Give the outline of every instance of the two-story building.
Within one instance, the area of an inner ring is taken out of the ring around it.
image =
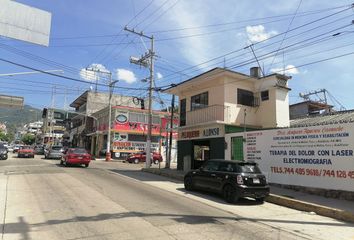
[[[109,113],[109,108],[107,107],[92,114],[93,118],[97,119],[94,126],[95,131],[89,134],[92,138],[91,145],[91,149],[106,150],[108,138],[108,130],[111,131],[110,145],[113,159],[119,159],[123,160],[127,158],[129,154],[135,153],[146,150],[146,143],[148,131],[148,123],[149,111],[144,109],[125,106],[112,106],[111,114],[111,124],[108,125]],[[170,113],[154,110],[152,113],[152,127],[151,146],[152,152],[159,152],[165,159],[166,151],[165,147],[170,128]],[[178,134],[174,131],[172,145],[174,146]],[[172,156],[175,156],[175,148],[172,146]],[[175,118],[174,125],[178,125],[178,118]],[[112,127],[109,129],[109,125]]]
[[[217,159],[223,159],[225,156],[225,148],[231,148],[232,155],[231,159],[238,160],[243,159],[243,137],[233,139],[231,146],[227,146],[224,137],[225,133],[240,132],[246,131],[250,129],[259,129],[289,127],[289,112],[288,81],[290,77],[279,74],[272,74],[267,76],[261,77],[259,68],[255,67],[250,69],[250,75],[245,74],[221,68],[215,68],[178,84],[164,91],[179,97],[180,123],[178,139],[178,154],[177,168],[180,170],[194,169],[199,167],[204,161],[210,158]]]
[[[94,113],[104,108],[108,107],[109,99],[109,93],[105,93],[90,91],[85,91],[76,99],[69,106],[74,108],[77,114],[72,120],[72,124],[70,132],[70,137],[71,145],[76,146],[83,147],[89,150],[92,150],[95,155],[94,149],[91,149],[92,134],[95,118],[90,116]],[[111,100],[112,106],[117,105],[122,105],[126,106],[137,107],[133,100],[133,97],[129,96],[125,96],[113,94]]]

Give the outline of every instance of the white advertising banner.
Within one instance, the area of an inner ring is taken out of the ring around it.
[[[354,191],[354,158],[353,154],[354,146],[354,123],[345,123],[341,124],[335,124],[298,128],[276,129],[272,130],[254,131],[246,133],[246,141],[244,144],[244,154],[245,160],[254,161],[258,163],[261,169],[266,175],[271,183],[302,186],[326,189],[339,190]],[[237,134],[228,134],[224,137],[230,147],[231,145],[231,138],[237,136],[244,136],[242,132]],[[225,156],[230,159],[232,149],[229,147],[226,151]]]
[[[49,38],[51,26],[51,13],[46,11],[25,5],[14,1],[6,0],[0,0],[0,36],[3,36],[24,41],[41,45],[48,46],[49,44]]]

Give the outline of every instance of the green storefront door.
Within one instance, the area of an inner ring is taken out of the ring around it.
[[[232,137],[231,140],[232,145],[231,148],[231,159],[234,160],[244,160],[243,151],[243,137]]]

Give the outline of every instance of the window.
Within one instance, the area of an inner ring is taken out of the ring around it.
[[[237,168],[235,164],[232,163],[222,162],[221,161],[218,171],[227,172],[236,172]]]
[[[196,110],[202,108],[204,108],[208,106],[208,92],[204,92],[204,93],[199,94],[191,97],[191,111]]]
[[[261,94],[261,100],[264,101],[269,100],[269,92],[267,89],[266,91],[262,91]]]
[[[237,103],[242,105],[249,106],[254,106],[254,99],[253,92],[247,90],[241,89],[237,89]]]
[[[186,124],[186,99],[182,99],[181,101],[180,99],[180,126],[185,126]]]
[[[208,162],[207,162],[204,168],[206,171],[217,171],[219,167],[219,163],[218,162],[210,161]]]

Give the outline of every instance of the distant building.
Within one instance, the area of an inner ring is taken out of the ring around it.
[[[77,114],[72,120],[70,132],[70,141],[72,146],[77,146],[86,148],[87,150],[91,150],[92,135],[87,135],[92,132],[95,118],[91,117],[93,113],[94,113],[104,108],[108,107],[109,99],[109,93],[102,93],[90,91],[86,91],[82,94],[69,105],[74,108]],[[112,106],[117,106],[121,105],[131,107],[136,107],[137,105],[133,101],[133,97],[129,96],[125,96],[113,94],[111,100]]]
[[[7,129],[5,124],[1,123],[0,124],[0,132],[2,132],[6,134],[7,133]]]
[[[334,112],[333,107],[332,105],[329,105],[325,103],[314,101],[309,100],[307,101],[301,102],[293,104],[289,106],[290,118],[291,119],[301,118],[316,115],[325,114],[329,113]]]
[[[41,139],[42,137],[42,143],[47,144],[60,144],[67,141],[69,134],[68,136],[67,130],[69,129],[70,119],[75,115],[67,111],[58,109],[47,108],[49,109],[44,108],[43,112],[43,119],[42,134]]]
[[[112,106],[111,140],[111,144],[112,157],[116,159],[125,159],[129,154],[147,150],[146,149],[146,144],[148,128],[148,110],[144,110],[140,108],[123,106]],[[170,128],[170,114],[167,112],[153,111],[152,120],[152,132],[151,143],[152,152],[159,152],[165,159],[166,151],[165,145],[168,135],[168,131]],[[107,146],[108,126],[108,112],[109,108],[107,107],[91,115],[97,119],[94,131],[88,135],[92,137],[91,145],[92,153],[94,153],[93,149],[106,150]],[[177,132],[173,132],[172,155],[172,162],[176,157],[176,146]],[[178,118],[176,117],[173,124],[178,127]]]

